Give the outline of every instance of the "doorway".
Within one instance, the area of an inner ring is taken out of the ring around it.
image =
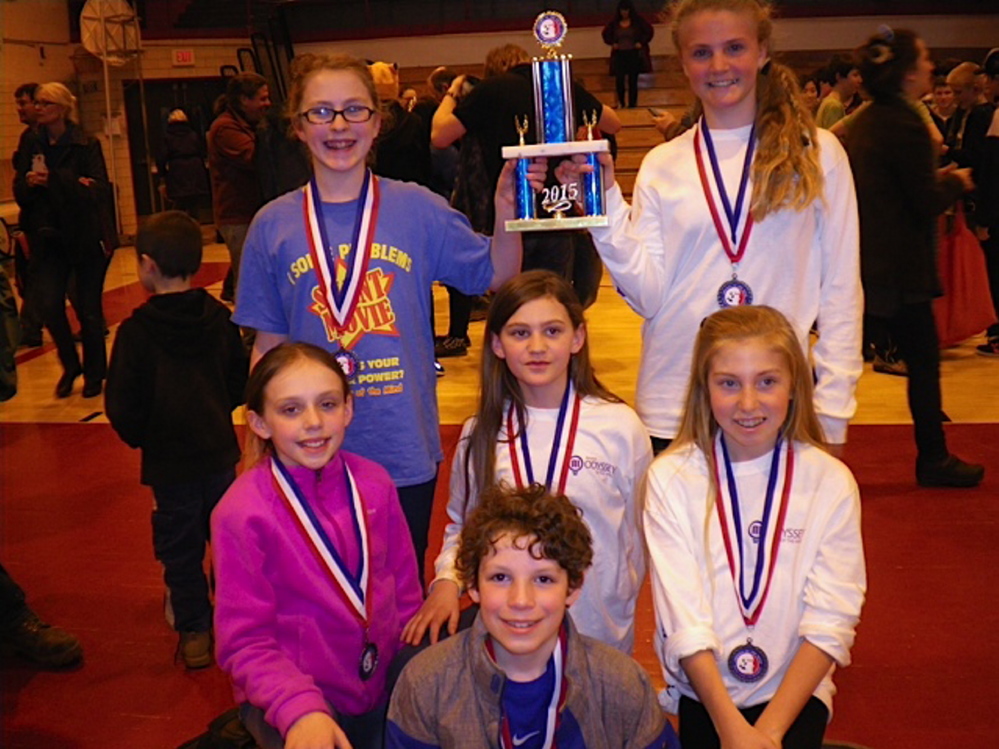
[[[157,164],[162,164],[167,153],[164,138],[169,113],[178,108],[184,111],[192,127],[201,137],[203,145],[212,120],[215,100],[225,92],[226,82],[223,77],[189,78],[145,81],[146,117],[149,129],[149,144],[151,163],[145,152],[142,128],[143,123],[139,82],[132,79],[124,82],[124,96],[129,138],[129,153],[132,166],[132,177],[137,219],[141,226],[144,217],[173,206],[164,205],[164,201],[155,187],[159,182]],[[212,222],[211,195],[206,195],[195,204],[192,211],[201,224]],[[150,192],[150,172],[153,176],[154,192]]]

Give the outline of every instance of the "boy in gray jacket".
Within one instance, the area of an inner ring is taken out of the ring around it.
[[[660,708],[646,673],[627,655],[577,632],[565,610],[578,598],[585,571],[592,561],[592,539],[572,502],[535,484],[523,490],[498,489],[482,499],[463,528],[457,562],[458,572],[480,610],[472,627],[422,652],[405,667],[394,690],[389,709],[386,745],[389,749],[475,747],[539,749],[555,746],[600,749],[615,747],[679,747],[678,740]]]

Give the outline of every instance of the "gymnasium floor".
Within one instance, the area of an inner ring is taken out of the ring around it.
[[[0,405],[0,422],[74,423],[84,419],[96,423],[104,423],[101,399],[83,399],[80,394],[81,379],[73,396],[59,402],[52,394],[60,372],[59,362],[47,336],[44,349],[22,350],[18,354],[19,392],[15,398]],[[640,352],[640,320],[617,295],[605,275],[599,298],[587,314],[591,351],[597,373],[610,388],[628,402],[634,403],[635,374]],[[944,409],[954,423],[999,423],[999,360],[977,356],[973,347],[984,340],[977,337],[958,347],[943,352],[942,377]],[[477,390],[477,369],[484,324],[480,322],[471,325],[470,336],[474,343],[469,356],[442,360],[447,372],[438,382],[441,424],[460,424],[473,412]],[[868,366],[858,388],[858,410],[852,424],[910,424],[905,398],[905,378],[873,373]],[[106,299],[114,297],[117,316],[108,315],[112,332],[130,309],[126,301],[144,299],[135,274],[134,251],[124,246],[115,253],[105,285]],[[435,288],[435,302],[438,331],[446,331],[447,301],[443,288]],[[224,246],[216,244],[205,247],[205,269],[228,261]],[[211,275],[217,279],[207,287],[217,295],[222,284],[217,272]]]
[[[138,485],[138,455],[120,443],[106,425],[101,398],[83,399],[78,391],[63,401],[52,395],[60,371],[54,348],[19,351],[20,394],[0,407],[0,559],[28,591],[30,602],[49,618],[79,634],[87,654],[83,667],[69,673],[44,673],[16,660],[0,658],[0,746],[16,749],[96,749],[107,746],[174,747],[204,729],[206,722],[232,704],[228,686],[216,668],[192,673],[169,661],[176,638],[162,619],[162,582],[150,548],[147,489]],[[861,484],[869,591],[851,667],[837,675],[836,715],[827,736],[879,749],[905,749],[918,745],[983,749],[994,743],[993,707],[999,698],[999,655],[988,647],[999,624],[999,609],[991,601],[988,573],[999,565],[999,401],[994,388],[999,361],[975,355],[976,339],[943,353],[944,407],[954,424],[948,427],[952,445],[963,457],[985,461],[990,469],[983,486],[973,491],[920,490],[912,476],[913,449],[905,400],[905,379],[865,371],[858,390],[859,409],[846,459]],[[590,343],[598,376],[631,403],[640,348],[639,321],[605,281],[598,303],[588,311]],[[443,360],[448,374],[437,381],[444,437],[453,444],[458,426],[474,410],[482,322],[472,324],[470,356]],[[105,290],[105,308],[113,338],[118,323],[146,297],[136,281],[132,248],[121,248],[113,260]],[[651,643],[653,625],[648,584],[638,602],[635,656],[659,686],[663,681]],[[199,280],[217,295],[228,260],[222,245],[209,245]],[[439,490],[430,547],[440,544],[443,492]],[[447,321],[446,293],[434,291],[439,331]]]

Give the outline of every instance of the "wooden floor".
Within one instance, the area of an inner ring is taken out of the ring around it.
[[[18,352],[19,395],[0,405],[0,422],[72,423],[85,420],[92,423],[105,423],[102,398],[83,399],[79,392],[82,382],[78,379],[76,392],[69,399],[55,400],[53,390],[60,373],[59,362],[46,334],[46,347]],[[640,346],[640,319],[619,299],[606,276],[597,302],[588,312],[588,330],[596,371],[607,386],[633,405]],[[944,410],[955,423],[999,423],[999,360],[975,355],[974,347],[984,340],[980,337],[943,352],[942,377]],[[485,323],[479,322],[471,324],[472,347],[468,356],[442,360],[447,374],[437,382],[442,424],[459,424],[474,411],[477,394],[478,363]],[[858,387],[858,411],[854,424],[902,424],[910,422],[905,396],[906,379],[872,372],[868,365]],[[131,298],[139,299],[133,249],[125,246],[117,251],[107,277],[106,295],[128,291]],[[443,288],[434,289],[438,331],[446,331],[447,299]],[[221,263],[228,260],[224,246],[215,244],[205,247],[205,263]],[[109,348],[120,320],[109,314],[110,327]],[[207,288],[217,295],[221,284],[216,282]]]
[[[117,441],[105,426],[102,398],[83,399],[78,392],[63,401],[52,396],[60,365],[49,341],[44,348],[19,351],[19,395],[0,406],[0,433],[12,447],[0,456],[0,549],[14,576],[30,591],[32,606],[82,637],[88,664],[71,674],[39,672],[23,664],[5,664],[6,699],[0,745],[18,749],[87,749],[98,746],[173,746],[202,729],[206,721],[231,705],[227,683],[217,669],[191,674],[169,661],[175,637],[162,620],[160,569],[153,561],[148,528],[148,492],[136,483],[138,456]],[[882,749],[906,749],[916,745],[986,747],[994,734],[987,707],[996,702],[996,655],[981,645],[996,628],[996,607],[985,604],[972,572],[996,567],[996,449],[999,439],[998,360],[975,356],[976,339],[943,354],[944,405],[953,422],[983,422],[952,431],[951,442],[963,457],[988,463],[991,474],[977,491],[937,494],[917,489],[911,471],[914,450],[905,427],[858,430],[846,460],[862,477],[870,591],[853,667],[838,675],[837,717],[828,736]],[[606,282],[589,314],[589,331],[597,372],[612,389],[632,403],[640,345],[640,322]],[[442,424],[457,425],[473,411],[477,393],[477,366],[483,332],[482,322],[472,324],[472,354],[443,361],[448,373],[438,381]],[[909,421],[902,378],[867,372],[860,381],[857,424],[904,424]],[[112,341],[119,321],[144,298],[137,284],[132,248],[121,248],[113,260],[104,294]],[[659,687],[663,679],[651,643],[653,625],[648,582],[638,602],[635,657]],[[217,295],[227,259],[222,245],[209,245],[201,278]],[[60,538],[55,563],[38,572],[38,545]],[[438,331],[447,327],[447,294],[435,289]],[[103,569],[127,570],[127,583],[108,586]],[[95,722],[113,741],[88,742],[96,713],[106,718]],[[60,464],[52,453],[62,455],[74,470],[53,475],[49,466]],[[14,422],[77,425],[40,428],[2,425]],[[76,566],[79,549],[88,549],[87,563]],[[443,528],[439,493],[435,533]],[[952,697],[953,706],[941,708],[942,695]],[[879,706],[872,722],[870,704]],[[926,690],[927,678],[938,688]]]

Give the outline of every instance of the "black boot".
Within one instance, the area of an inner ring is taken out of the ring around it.
[[[43,622],[37,615],[30,612],[15,624],[0,631],[0,641],[25,658],[43,666],[62,667],[74,664],[82,659],[82,646],[76,637],[63,629]]]

